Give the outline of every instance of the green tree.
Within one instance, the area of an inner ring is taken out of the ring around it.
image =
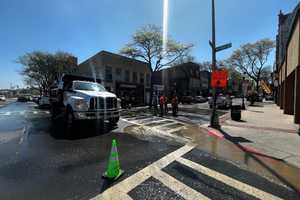
[[[263,39],[253,43],[249,43],[241,46],[239,49],[235,50],[227,62],[228,63],[242,73],[243,73],[253,80],[256,84],[256,90],[258,93],[259,89],[259,83],[262,78],[262,76],[266,67],[267,62],[270,54],[273,50],[275,46],[275,42],[269,39]]]
[[[48,94],[50,86],[64,73],[72,73],[76,69],[77,63],[77,59],[72,55],[68,53],[64,52],[57,52],[53,54],[45,52],[37,51],[29,53],[24,54],[26,55],[21,56],[17,59],[17,63],[22,65],[21,75],[23,75],[25,84],[32,87],[36,87],[40,89],[40,94]]]
[[[160,28],[154,25],[147,25],[134,33],[132,36],[132,41],[120,50],[120,53],[126,56],[146,62],[153,73],[159,71],[166,66],[170,66],[179,61],[182,61],[191,58],[190,53],[191,49],[193,45],[191,44],[183,44],[178,42],[174,40],[169,37],[167,41],[166,50],[163,49],[163,36],[162,32]],[[150,106],[151,106],[153,94],[153,76],[151,76],[151,85]]]

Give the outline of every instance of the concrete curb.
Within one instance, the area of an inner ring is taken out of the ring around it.
[[[283,159],[270,155],[267,154],[260,151],[253,147],[249,147],[245,145],[239,144],[238,145],[241,149],[242,150],[248,153],[252,153],[257,155],[278,160],[283,160]],[[218,139],[223,140],[225,139],[230,142],[235,143],[225,137],[223,133],[222,133],[218,130],[210,127],[202,126],[200,127],[203,128],[206,130],[207,130],[207,134],[212,137],[214,137]],[[287,162],[292,165],[294,164]]]

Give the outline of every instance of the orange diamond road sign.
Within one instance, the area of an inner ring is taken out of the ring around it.
[[[214,88],[225,88],[227,85],[228,74],[227,70],[216,70],[211,73],[211,87]]]

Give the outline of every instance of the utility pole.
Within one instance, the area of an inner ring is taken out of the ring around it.
[[[212,39],[209,43],[212,49],[212,71],[213,71],[217,70],[216,63],[216,53],[218,52],[232,47],[232,44],[230,43],[220,46],[217,47],[216,45],[215,20],[215,0],[212,0]],[[210,122],[210,127],[218,129],[220,128],[219,119],[219,117],[216,109],[217,95],[217,89],[219,88],[213,88],[213,104],[211,117]]]
[[[241,105],[242,108],[240,109],[245,110],[245,101],[244,103],[245,94],[246,90],[245,92],[245,83],[246,85],[245,81],[245,77],[243,75],[242,84],[242,94],[243,92],[242,97],[242,107]]]
[[[216,69],[216,49],[215,32],[215,0],[212,0],[212,39],[211,43],[212,53],[212,71],[215,71]],[[219,118],[217,113],[216,110],[217,89],[218,88],[213,88],[213,104],[211,118],[210,122],[210,126],[214,128],[220,128],[219,122]]]

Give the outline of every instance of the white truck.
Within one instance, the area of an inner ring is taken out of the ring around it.
[[[68,132],[73,126],[75,121],[90,120],[88,121],[99,120],[103,121],[107,120],[112,126],[118,123],[120,117],[121,101],[115,94],[106,91],[103,85],[100,84],[100,80],[95,80],[91,78],[84,77],[71,75],[64,75],[58,83],[51,87],[50,93],[51,115],[54,121],[62,118],[65,126]]]

